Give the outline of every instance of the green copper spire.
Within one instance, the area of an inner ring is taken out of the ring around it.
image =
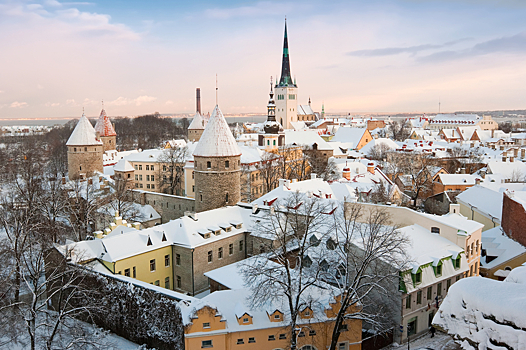
[[[293,81],[291,77],[290,70],[290,66],[288,46],[287,28],[286,19],[285,20],[285,26],[284,39],[283,50],[282,67],[282,71],[280,80],[278,85],[275,86],[280,87],[285,87],[287,86],[296,87],[296,85]]]

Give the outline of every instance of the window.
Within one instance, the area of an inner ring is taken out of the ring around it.
[[[211,167],[211,162],[209,161],[207,161],[207,168],[210,169]]]
[[[155,189],[155,185],[153,184],[151,184],[151,189]],[[153,176],[152,175],[152,177],[153,177]]]
[[[176,254],[176,265],[180,266],[181,264],[181,258],[180,254]]]
[[[138,165],[134,165],[135,170],[138,170]]]
[[[415,284],[418,284],[422,282],[422,273],[420,270],[419,272],[415,274]]]
[[[151,165],[150,168],[153,172],[154,170],[154,165]]]
[[[280,314],[275,314],[274,317],[274,319],[280,319],[281,318]]]
[[[442,292],[442,283],[438,283],[437,286],[437,296],[441,296]]]
[[[249,323],[249,318],[243,318],[243,323]]]
[[[169,255],[165,255],[165,267],[169,267],[170,265],[170,257]]]
[[[205,348],[211,348],[213,347],[212,340],[203,340],[202,342],[202,346],[200,347]]]
[[[170,289],[170,284],[169,277],[166,277],[165,280],[165,287],[166,289]]]
[[[243,338],[239,338],[238,340],[237,338],[237,343],[235,344],[244,344],[244,339]]]
[[[84,147],[84,151],[87,152],[87,147]]]
[[[156,270],[156,264],[155,259],[151,259],[153,260],[150,260],[150,271],[152,271],[152,272]]]
[[[208,251],[208,261],[209,263],[212,262],[213,258],[212,251]]]
[[[243,249],[244,241],[239,241],[239,251],[243,251]]]
[[[233,243],[229,244],[229,255],[232,255],[233,253],[233,244],[231,244]]]
[[[150,184],[148,184],[146,185],[149,190],[150,188]]]
[[[176,279],[177,287],[177,288],[181,288],[181,283],[182,285],[181,280],[181,276],[176,276],[177,280]]]
[[[138,179],[138,175],[136,173],[135,178],[136,182]]]
[[[346,324],[342,324],[340,328],[340,332],[347,331],[348,331],[348,325]]]
[[[203,322],[203,328],[205,329],[210,328],[210,323],[209,322],[205,322],[204,324]]]
[[[255,337],[249,337],[248,343],[255,343],[256,341],[255,342]]]
[[[305,337],[305,332],[304,331],[300,331],[298,334],[299,339],[301,337]]]
[[[422,291],[418,291],[417,294],[417,304],[422,304]]]
[[[146,175],[146,181],[150,181],[150,175]]]
[[[228,191],[225,195],[225,201],[227,204],[229,200],[229,196]]]
[[[159,286],[160,285],[160,281],[158,280],[155,281],[155,286]]]
[[[149,165],[146,165],[146,170],[149,170]]]
[[[139,165],[139,170],[142,170],[142,165]]]
[[[143,177],[142,179],[142,175],[139,175],[139,180],[142,181]]]
[[[268,337],[268,341],[274,341],[275,339],[275,335],[269,335]]]
[[[150,177],[152,182],[156,180],[154,180],[154,175],[151,175]]]
[[[75,146],[74,151],[75,152],[77,152],[77,148]]]
[[[136,268],[134,265],[133,270],[133,276],[131,277],[136,278]]]
[[[437,265],[436,270],[437,271],[437,275],[442,275],[442,264],[439,263],[439,265]]]
[[[436,227],[431,227],[431,232],[436,234],[440,234],[440,228]]]
[[[446,291],[447,293],[451,285],[451,279],[448,279],[446,282]]]
[[[453,265],[455,269],[459,269],[461,265],[461,258],[460,253],[457,258],[453,260],[451,261],[453,261]]]
[[[279,337],[280,340],[286,339],[286,334],[280,334]]]
[[[125,269],[124,275],[128,277],[130,277],[130,269],[128,268],[129,269]]]
[[[139,186],[139,184],[137,183],[135,183],[135,187],[138,188]]]
[[[410,309],[411,307],[411,294],[408,294],[406,297],[406,309]]]
[[[227,168],[228,170],[229,166],[229,162],[227,159],[225,162],[225,168]]]
[[[223,249],[224,248],[220,247],[218,249],[218,259],[222,259],[223,255]]]
[[[460,275],[457,275],[455,279],[455,280],[457,283],[460,279]]]
[[[192,192],[195,192],[195,185],[192,185]]]
[[[312,336],[316,335],[316,331],[314,330],[310,330],[309,332],[309,336]]]
[[[475,276],[477,274],[478,266],[478,262],[475,262],[474,272]]]

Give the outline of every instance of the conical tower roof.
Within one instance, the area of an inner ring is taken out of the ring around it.
[[[103,144],[101,140],[97,138],[96,132],[95,130],[84,113],[83,114],[69,138],[66,144],[68,146],[82,146],[101,145]]]
[[[195,130],[204,130],[207,124],[207,120],[198,112],[197,111],[193,119],[188,128],[188,129]]]
[[[283,49],[282,66],[281,77],[279,83],[275,87],[297,87],[295,83],[291,78],[290,67],[289,50],[288,46],[287,25],[285,19],[285,27],[284,36]]]
[[[116,133],[112,125],[110,120],[107,115],[104,109],[103,108],[95,126],[95,130],[98,132],[100,136],[116,136]]]
[[[223,115],[217,104],[193,153],[194,156],[209,157],[219,157],[240,156],[241,152]]]

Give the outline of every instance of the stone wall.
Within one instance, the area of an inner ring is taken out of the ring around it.
[[[149,204],[160,214],[162,223],[182,217],[186,211],[195,212],[195,200],[192,198],[178,196],[160,193],[137,190],[133,190],[131,193],[131,200],[142,205]]]
[[[194,156],[195,182],[195,207],[196,212],[200,212],[218,208],[228,205],[234,205],[240,201],[240,178],[241,172],[239,156],[229,157],[202,157]]]
[[[68,164],[68,175],[70,180],[77,179],[82,174],[86,174],[86,176],[94,175],[92,174],[97,171],[103,173],[103,145],[98,145],[96,146],[67,146]]]
[[[100,138],[103,143],[103,151],[115,150],[116,148],[116,136],[101,136]]]
[[[188,129],[188,140],[190,141],[194,141],[196,142],[200,140],[200,138],[204,131],[204,129]]]

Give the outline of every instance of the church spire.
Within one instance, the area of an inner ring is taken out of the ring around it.
[[[285,23],[284,40],[283,49],[282,68],[281,77],[278,85],[276,86],[283,87],[289,86],[296,87],[296,85],[293,81],[291,77],[290,70],[290,65],[288,47],[287,26],[285,17]]]

